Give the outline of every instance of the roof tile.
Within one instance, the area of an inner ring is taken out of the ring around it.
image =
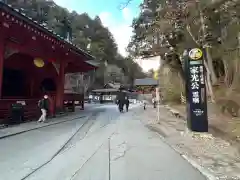
[[[148,85],[158,85],[158,81],[152,78],[146,78],[142,79],[136,79],[134,83],[134,85],[143,85],[141,86]]]

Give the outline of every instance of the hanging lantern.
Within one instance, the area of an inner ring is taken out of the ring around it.
[[[39,68],[41,68],[45,65],[44,61],[40,58],[35,58],[34,61],[33,61],[35,66]]]

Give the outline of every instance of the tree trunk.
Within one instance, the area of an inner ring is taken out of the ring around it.
[[[208,75],[206,77],[206,81],[205,79],[207,91],[209,93],[207,93],[210,97],[211,98],[211,102],[215,103],[213,102],[215,102],[215,97],[213,91],[212,85],[210,80],[210,76],[207,72]],[[207,98],[208,100],[208,95]]]
[[[211,80],[212,84],[213,85],[217,84],[217,77],[213,66],[213,62],[210,51],[209,47],[207,47],[205,48],[206,52],[206,57],[208,66],[210,73]]]
[[[230,88],[231,85],[233,80],[233,72],[230,65],[228,64],[227,60],[226,60],[223,58],[224,69],[225,73],[224,82],[226,87],[229,88]]]
[[[206,69],[206,75],[205,80],[206,78],[205,83],[206,81],[206,87],[208,91],[209,96],[210,94],[211,102],[215,102],[215,99],[212,85],[212,81],[210,80],[211,76],[210,75],[210,71],[208,65],[204,59],[204,65]]]
[[[236,59],[235,58],[234,63],[235,70],[233,74],[233,79],[231,88],[235,89],[238,88],[239,76],[239,61],[240,60]]]
[[[211,86],[213,84],[214,86],[217,82],[217,77],[213,66],[213,62],[210,51],[208,42],[207,42],[205,38],[204,40],[204,44],[203,42],[202,46],[205,47],[206,58],[208,66],[210,72],[209,75],[211,78],[212,79],[208,79],[212,82]],[[208,34],[206,27],[204,15],[201,7],[200,1],[198,1],[198,4],[197,4],[200,15],[201,28],[203,33],[203,37],[207,36]]]
[[[240,78],[239,72],[240,66],[240,61],[238,59],[239,55],[240,41],[240,31],[238,34],[238,47],[237,51],[232,52],[234,60],[233,58],[233,61],[235,69],[233,77],[233,81],[232,86],[233,89],[238,89],[239,85],[238,86]]]
[[[178,54],[176,57],[176,63],[175,68],[178,72],[181,77],[181,78],[185,84],[186,80],[185,71],[184,73],[182,62]]]

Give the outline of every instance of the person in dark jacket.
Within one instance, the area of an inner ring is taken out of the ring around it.
[[[120,112],[123,112],[123,108],[125,103],[125,94],[122,90],[122,87],[121,89],[120,87],[119,92],[117,96],[118,107]]]
[[[126,111],[128,112],[130,101],[129,103],[129,99],[127,95],[125,99]]]
[[[156,98],[154,97],[153,96],[152,101],[153,107],[156,108],[157,102],[156,103]]]
[[[42,115],[41,116],[38,121],[39,122],[45,122],[46,120],[47,112],[49,108],[49,100],[47,95],[44,95],[44,98],[39,101],[38,105],[41,110]]]

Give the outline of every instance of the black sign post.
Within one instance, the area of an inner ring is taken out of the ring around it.
[[[187,112],[187,116],[188,128],[193,131],[198,132],[208,132],[208,126],[207,105],[206,91],[205,80],[205,70],[203,60],[203,54],[201,50],[197,48],[194,48],[189,51],[188,55],[185,56],[185,66],[186,82],[186,86]]]

